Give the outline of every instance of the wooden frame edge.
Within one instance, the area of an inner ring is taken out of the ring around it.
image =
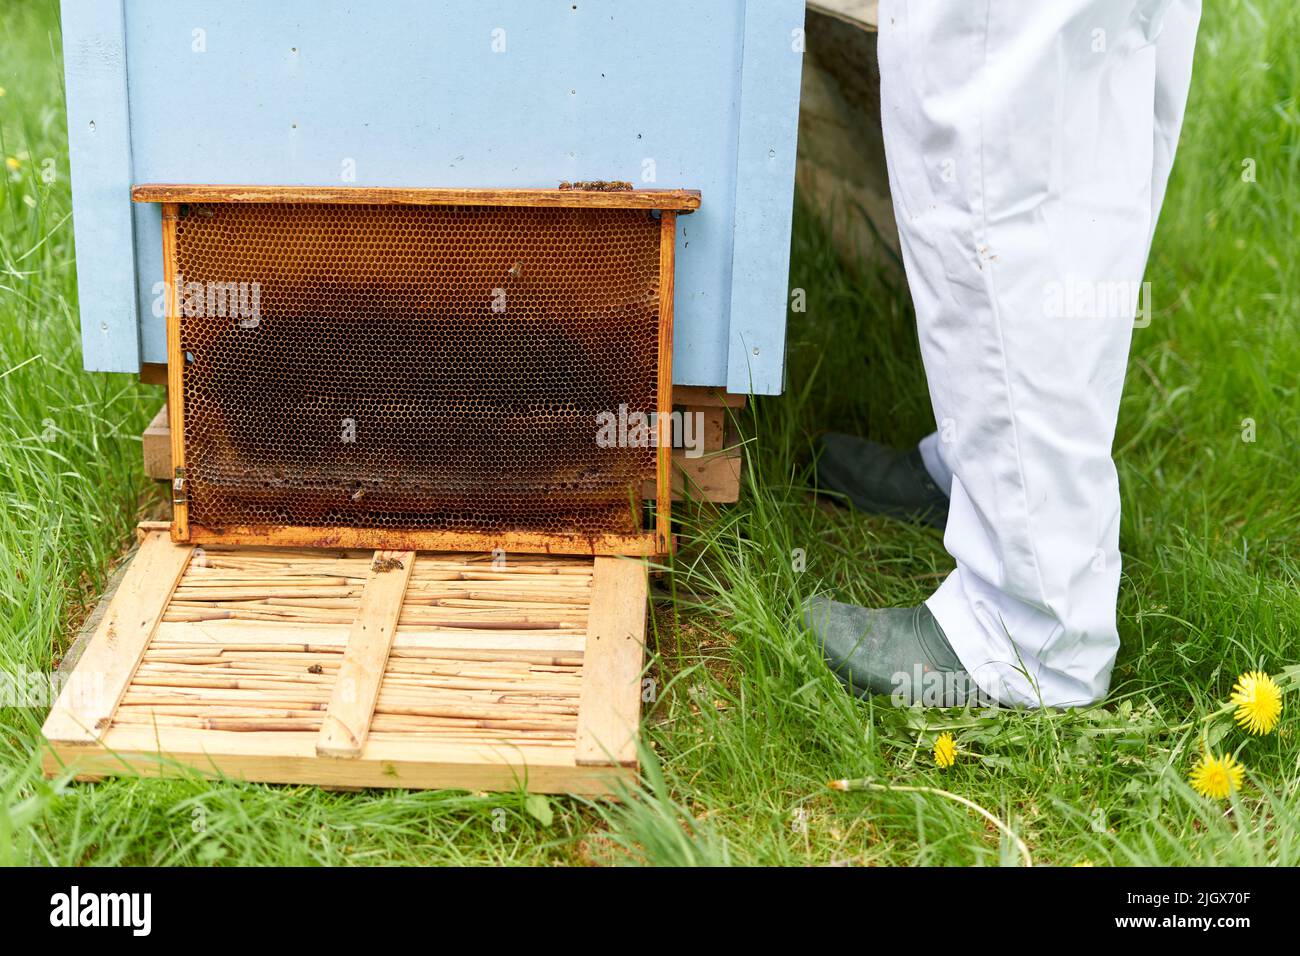
[[[168,423],[170,428],[172,497],[173,511],[171,534],[173,542],[189,542],[190,535],[185,477],[184,410],[184,357],[181,340],[181,319],[179,302],[177,248],[178,203],[167,202],[162,206],[162,242],[167,342]]]
[[[523,788],[530,792],[615,797],[621,786],[636,784],[636,769],[623,766],[580,766],[573,762],[572,751],[555,748],[504,748],[419,744],[371,738],[356,760],[335,760],[317,757],[313,750],[316,734],[280,735],[304,739],[267,741],[264,746],[251,745],[250,735],[167,727],[127,726],[111,728],[101,741],[80,745],[50,740],[42,755],[42,771],[47,778],[70,772],[74,779],[91,781],[126,774],[154,777],[175,776],[187,770],[205,776],[275,784],[355,787],[513,791]]]
[[[189,527],[189,544],[254,545],[264,547],[286,547],[431,551],[478,553],[502,552],[565,555],[614,555],[651,556],[657,553],[657,536],[652,533],[585,535],[566,535],[524,532],[497,533],[349,527],[277,526],[229,526],[215,529],[193,523]]]
[[[675,274],[676,209],[643,201],[677,195],[694,201],[685,211],[699,207],[699,191],[673,190],[636,190],[628,191],[387,189],[308,187],[242,187],[147,184],[132,188],[134,201],[162,202],[163,267],[166,282],[168,414],[171,447],[173,516],[170,535],[176,543],[279,544],[294,546],[339,546],[421,550],[510,550],[562,554],[666,555],[672,552],[671,503],[673,499],[672,444],[673,383],[672,369]],[[648,544],[645,535],[551,535],[523,532],[500,535],[469,533],[406,531],[368,533],[365,529],[286,526],[207,528],[189,523],[184,438],[184,357],[177,279],[177,227],[181,201],[198,201],[211,194],[213,202],[291,201],[286,195],[310,194],[315,202],[366,202],[360,194],[383,192],[389,202],[411,201],[401,197],[419,194],[425,202],[466,203],[475,196],[484,204],[590,206],[660,209],[659,308],[655,528]],[[637,204],[592,197],[643,197]],[[503,201],[502,196],[514,197],[514,202]]]
[[[663,210],[661,217],[659,288],[659,332],[658,349],[656,506],[656,537],[658,554],[669,554],[673,548],[671,518],[672,486],[672,427],[673,393],[672,373],[675,273],[675,237],[676,213]]]
[[[698,190],[676,189],[593,190],[540,188],[466,188],[338,187],[261,185],[172,184],[149,183],[133,185],[130,198],[135,202],[182,203],[327,203],[395,205],[480,205],[573,208],[594,207],[629,209],[661,209],[689,213],[700,207],[701,195]]]

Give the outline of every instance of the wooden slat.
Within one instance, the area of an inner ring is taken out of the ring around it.
[[[703,386],[675,386],[674,398],[676,404],[686,406],[705,406],[735,408],[744,408],[748,397],[744,394],[730,394],[724,388]]]
[[[171,478],[171,450],[170,443],[171,433],[169,424],[167,406],[163,405],[142,434],[142,445],[144,472],[149,477]]]
[[[166,386],[168,381],[167,363],[160,363],[145,362],[141,363],[139,376],[142,384],[161,386]]]
[[[620,554],[644,556],[656,553],[657,540],[654,534],[549,534],[525,532],[486,533],[351,527],[255,526],[230,525],[215,529],[196,524],[189,524],[189,540],[193,543],[300,547],[361,548],[389,547],[413,550],[487,553],[500,549],[506,553],[535,553],[565,555]]]
[[[694,448],[703,452],[715,452],[724,449],[727,426],[727,409],[719,407],[704,407],[682,406],[680,402],[675,402],[675,409],[683,419],[683,428],[680,434],[675,430],[672,443],[675,450],[688,448],[685,441],[689,433]],[[691,428],[691,432],[686,432],[685,428]]]
[[[156,533],[167,535],[170,529],[170,522],[159,520],[145,520],[138,523],[136,529],[136,535],[137,543],[141,543],[151,534]]]
[[[656,532],[657,550],[661,555],[672,551],[671,509],[672,495],[671,461],[672,451],[672,426],[671,422],[673,385],[672,378],[675,240],[676,214],[665,210],[661,215],[659,291],[658,390],[658,434],[656,484]]]
[[[155,640],[162,643],[192,644],[196,647],[237,647],[242,644],[306,646],[343,649],[349,640],[345,625],[310,623],[282,623],[243,621],[192,622],[163,622],[157,627]],[[515,653],[541,653],[582,656],[585,645],[584,631],[560,633],[550,631],[539,633],[497,630],[487,631],[438,629],[418,626],[398,628],[390,650],[471,650],[497,653],[503,659],[511,659]]]
[[[578,765],[635,765],[640,708],[640,676],[643,665],[647,593],[645,565],[641,561],[615,558],[596,558],[579,711],[575,760]]]
[[[739,499],[743,453],[741,447],[737,446],[718,452],[707,452],[699,458],[687,458],[682,450],[675,450],[673,457],[672,492],[674,501],[687,499],[722,504],[736,503]],[[646,481],[643,487],[643,496],[648,498],[654,497],[657,491],[655,482]]]
[[[693,413],[698,412],[702,426],[702,442],[703,450],[709,452],[722,450],[725,446],[728,419],[727,410],[720,408],[706,408],[704,409],[688,409]]]
[[[401,611],[405,592],[415,561],[413,551],[377,551],[374,557],[335,683],[316,749],[320,756],[352,758],[360,756],[366,740]]]
[[[309,187],[265,185],[163,184],[140,184],[132,188],[132,199],[137,202],[184,203],[307,203],[411,205],[465,205],[587,208],[660,209],[688,212],[700,208],[700,191],[680,189],[593,190],[532,188],[526,189],[417,188],[379,187]]]
[[[173,483],[173,511],[171,535],[175,542],[189,541],[188,500],[179,500],[174,479],[177,469],[183,469],[186,463],[184,436],[184,356],[181,343],[181,319],[178,280],[177,243],[178,203],[166,202],[162,208],[163,266],[164,270],[168,359],[168,418],[170,430],[172,470],[168,477]]]
[[[174,544],[165,534],[149,534],[140,545],[104,617],[45,722],[43,733],[50,741],[66,743],[89,743],[98,739],[109,724],[191,555],[192,547]]]
[[[456,744],[396,738],[394,734],[373,734],[357,760],[322,760],[315,755],[315,733],[246,733],[141,725],[113,726],[100,746],[69,746],[56,743],[44,754],[43,769],[47,776],[54,776],[67,766],[73,767],[77,779],[91,780],[128,771],[150,776],[175,775],[177,764],[192,767],[200,773],[250,781],[356,787],[453,788],[473,791],[526,789],[532,792],[613,795],[618,786],[635,783],[635,771],[625,767],[576,767],[571,748]]]

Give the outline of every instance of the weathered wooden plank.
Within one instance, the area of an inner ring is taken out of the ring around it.
[[[688,386],[676,385],[674,392],[675,404],[685,406],[703,406],[733,408],[738,409],[746,406],[747,394],[732,394],[721,388],[698,386]]]
[[[111,603],[41,730],[48,740],[65,743],[89,743],[98,739],[110,722],[190,558],[192,548],[172,543],[165,534],[150,534],[141,543]]]
[[[142,434],[142,449],[145,476],[169,479],[171,475],[171,432],[169,423],[167,406],[163,405]]]
[[[76,746],[55,742],[43,756],[43,770],[51,777],[70,765],[77,779],[95,779],[127,771],[153,777],[174,774],[177,764],[191,767],[202,773],[250,781],[331,786],[435,789],[514,790],[523,787],[533,792],[612,796],[619,784],[633,784],[636,771],[622,766],[576,767],[572,747],[527,745],[493,746],[486,743],[449,743],[390,733],[372,735],[357,760],[327,760],[316,757],[316,733],[249,733],[140,725],[124,725],[111,728],[101,745]]]
[[[705,409],[687,409],[688,413],[698,414],[697,422],[699,429],[701,446],[704,451],[718,451],[724,448],[728,419],[726,410],[719,408],[707,408]]]
[[[727,409],[720,407],[702,407],[684,406],[679,402],[675,402],[675,409],[682,418],[682,430],[674,428],[673,439],[673,448],[696,452],[714,452],[722,450],[725,446],[728,418]],[[700,457],[697,453],[692,457]]]
[[[403,604],[403,599],[415,561],[413,551],[379,551],[375,554],[349,637],[316,748],[320,756],[352,758],[359,757],[365,744]]]
[[[306,646],[341,649],[347,645],[348,631],[345,625],[310,623],[231,621],[201,622],[163,622],[156,628],[155,641],[171,644],[184,644],[196,647],[237,647],[241,645],[290,646]],[[498,653],[505,659],[516,653],[543,653],[581,656],[585,647],[585,631],[479,631],[468,629],[444,630],[419,626],[403,627],[399,625],[391,650],[469,650]]]
[[[807,6],[809,13],[833,16],[862,28],[874,30],[878,23],[878,0],[808,0]]]
[[[161,386],[166,386],[168,382],[167,364],[163,362],[143,362],[140,369],[140,380],[142,384]]]
[[[739,501],[741,472],[743,465],[743,452],[741,447],[734,447],[715,453],[709,453],[697,458],[687,458],[681,450],[675,451],[673,458],[672,488],[674,501],[689,499],[718,504],[729,504]],[[655,491],[654,483],[646,482],[642,490],[645,497],[651,497]]]
[[[141,184],[133,187],[131,194],[135,202],[216,203],[306,203],[411,205],[473,205],[572,208],[662,209],[688,213],[699,208],[702,199],[698,190],[674,189],[591,190],[571,189],[414,188],[396,187],[326,187],[255,185]]]
[[[612,558],[597,558],[595,563],[574,760],[580,765],[635,765],[640,709],[639,679],[643,665],[647,591],[645,565],[640,561]]]

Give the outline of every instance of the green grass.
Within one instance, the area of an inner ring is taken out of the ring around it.
[[[830,426],[900,443],[918,439],[931,421],[906,294],[890,277],[844,270],[808,216],[798,215],[791,285],[807,289],[808,312],[791,316],[788,395],[759,401],[743,423],[750,445],[744,502],[713,519],[691,519],[694,542],[656,595],[652,671],[658,698],[647,708],[644,789],[620,806],[550,798],[549,811],[519,794],[372,792],[355,794],[198,780],[117,780],[91,785],[42,780],[35,759],[43,707],[0,708],[0,864],[584,863],[991,864],[1016,861],[1015,846],[975,812],[936,792],[828,791],[828,779],[865,776],[883,785],[938,788],[974,801],[1009,824],[1041,864],[1300,864],[1300,776],[1294,691],[1278,733],[1250,741],[1222,719],[1206,722],[1244,669],[1294,666],[1300,637],[1300,395],[1300,293],[1294,249],[1300,186],[1300,9],[1288,0],[1208,3],[1182,145],[1148,272],[1157,314],[1137,335],[1116,446],[1124,497],[1120,656],[1109,701],[1084,713],[920,714],[850,700],[830,679],[794,618],[800,596],[824,589],[863,603],[907,605],[925,597],[951,565],[938,534],[812,504],[806,464],[810,435]],[[0,575],[0,663],[8,675],[42,675],[58,660],[153,492],[140,472],[138,436],[161,396],[126,377],[81,372],[57,19],[53,3],[6,4],[0,15],[0,153],[20,163],[0,174]],[[1203,802],[1183,782],[1207,726],[1219,749],[1240,750],[1249,782],[1231,805]],[[934,769],[927,748],[940,727],[952,727],[964,752],[951,771]],[[1240,179],[1245,158],[1256,161],[1257,182]],[[53,159],[57,180],[42,181],[42,160]],[[1245,418],[1255,421],[1256,441],[1241,440]]]

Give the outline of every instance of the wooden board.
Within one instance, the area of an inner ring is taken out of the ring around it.
[[[140,184],[131,188],[134,202],[181,203],[313,203],[387,205],[445,205],[659,209],[689,213],[700,207],[701,197],[699,190],[667,189],[592,190],[588,189],[538,189],[355,187],[315,187],[256,185]]]
[[[696,407],[716,407],[740,409],[745,407],[748,397],[744,394],[732,394],[721,388],[702,386],[685,386],[677,385],[674,390],[674,400],[677,405]]]
[[[45,725],[44,771],[51,777],[71,765],[78,780],[123,774],[162,775],[191,772],[257,781],[342,786],[527,790],[607,795],[636,776],[634,729],[638,718],[646,604],[645,566],[641,560],[511,555],[432,553],[396,556],[404,566],[378,573],[373,551],[230,547],[193,548],[171,542],[165,529],[142,526],[142,543],[67,686],[100,672],[116,673],[121,689],[111,707],[78,712],[61,696]],[[334,694],[353,660],[378,677],[370,715],[358,732],[357,706],[345,722],[358,744],[354,757],[320,756],[327,717],[344,711]],[[382,640],[357,642],[360,622],[394,622]],[[121,630],[109,639],[112,620],[132,622],[134,638],[123,648]]]
[[[675,453],[673,459],[672,488],[674,500],[689,500],[719,504],[731,504],[739,501],[743,459],[742,449],[737,446],[715,453],[707,453],[697,458],[689,458],[680,453]],[[652,488],[648,482],[642,491],[648,495]]]
[[[145,539],[125,574],[112,603],[54,705],[42,731],[52,743],[91,743],[101,738],[119,704],[187,566],[192,547],[174,545],[160,534]]]
[[[615,558],[596,558],[587,632],[582,693],[577,732],[576,761],[581,765],[616,763],[635,766],[639,708],[640,679],[644,656],[644,598],[646,570],[643,563]]]
[[[170,481],[172,477],[172,462],[170,442],[170,429],[167,406],[163,405],[142,434],[142,447],[144,470],[146,476]]]
[[[688,413],[698,415],[699,431],[699,440],[704,451],[717,451],[723,449],[728,422],[727,415],[727,410],[723,408],[705,408],[703,409],[689,409]]]
[[[374,555],[351,628],[317,745],[318,755],[352,758],[359,757],[368,734],[414,563],[415,552],[379,551]]]

